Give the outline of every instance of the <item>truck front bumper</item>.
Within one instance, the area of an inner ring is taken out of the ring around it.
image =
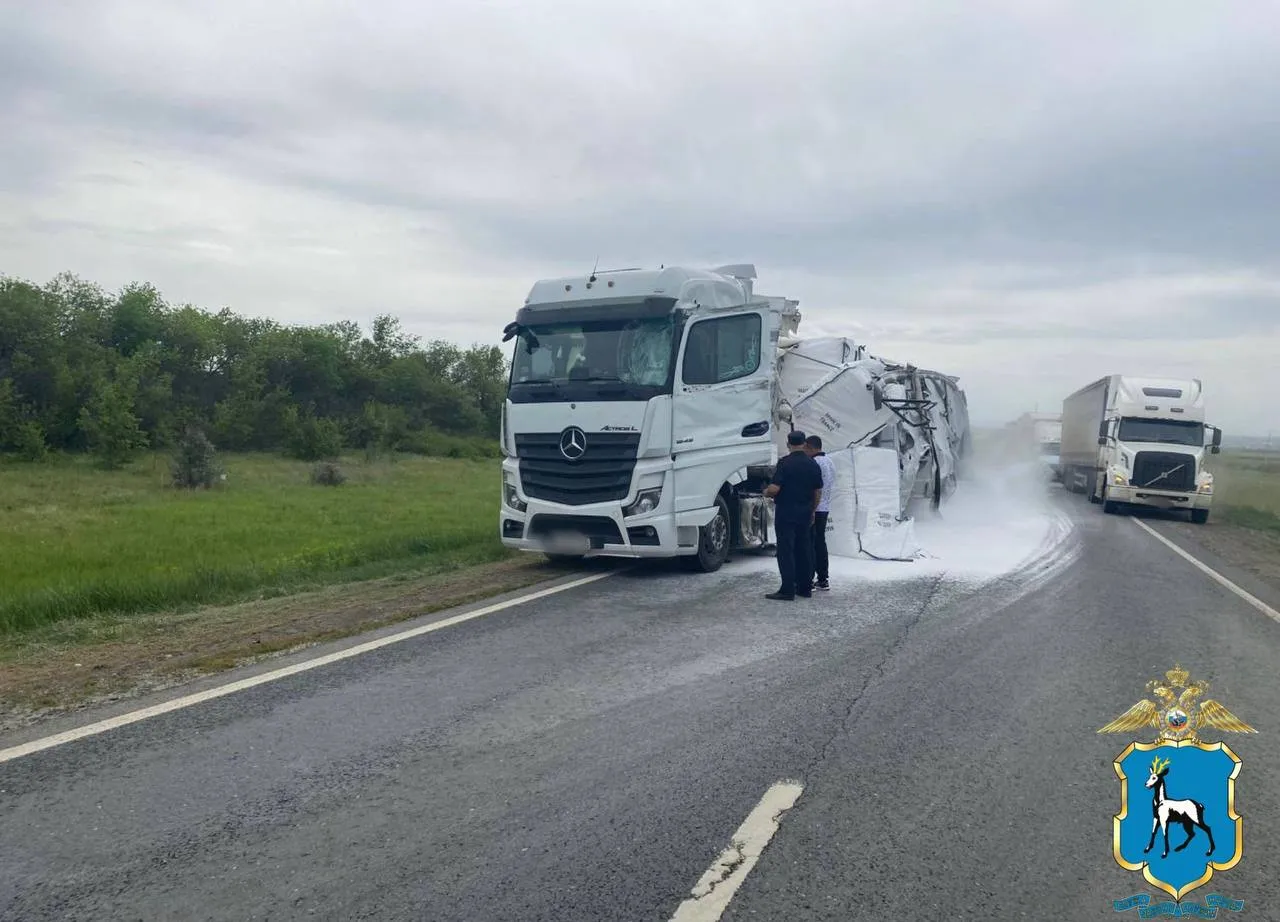
[[[665,558],[696,554],[698,547],[699,527],[710,521],[716,513],[716,507],[679,513],[659,512],[626,517],[617,504],[575,507],[546,504],[534,500],[528,502],[525,510],[519,511],[504,504],[500,513],[500,530],[502,545],[516,550],[584,557]]]
[[[1115,502],[1134,505],[1141,505],[1165,510],[1174,509],[1209,509],[1212,503],[1213,494],[1204,492],[1182,492],[1157,490],[1129,485],[1108,484],[1106,498]]]

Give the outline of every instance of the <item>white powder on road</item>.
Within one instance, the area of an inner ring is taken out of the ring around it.
[[[1013,572],[1060,544],[1072,530],[1070,519],[1050,504],[1050,483],[1037,464],[975,469],[935,514],[924,501],[915,508],[915,537],[928,556],[912,561],[883,561],[866,558],[830,557],[832,580],[861,582],[911,579],[944,573],[958,578],[982,581]],[[777,569],[773,556],[741,557],[734,565],[748,572]]]

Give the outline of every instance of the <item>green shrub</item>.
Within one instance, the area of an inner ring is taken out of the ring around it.
[[[96,457],[103,468],[110,470],[119,469],[135,458],[147,441],[140,427],[140,422],[133,410],[134,394],[127,384],[100,380],[87,404],[81,407],[79,414],[79,425],[91,454]]]
[[[344,440],[341,424],[337,420],[307,416],[290,423],[289,429],[287,454],[291,457],[305,461],[335,460],[341,454]]]
[[[221,478],[222,470],[217,460],[214,446],[201,430],[194,426],[186,429],[177,446],[177,450],[171,462],[172,481],[175,487],[189,489],[212,487]]]
[[[20,459],[31,462],[42,462],[48,457],[49,451],[43,427],[37,422],[28,421],[18,425],[15,436],[16,452]]]
[[[316,465],[311,471],[311,482],[316,485],[331,486],[337,486],[346,482],[346,476],[338,464],[330,461],[325,461]]]

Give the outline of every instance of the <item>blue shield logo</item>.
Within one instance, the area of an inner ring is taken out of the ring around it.
[[[1242,856],[1242,820],[1235,810],[1235,781],[1241,769],[1241,761],[1223,742],[1207,743],[1192,739],[1166,740],[1155,743],[1131,743],[1113,763],[1121,784],[1121,808],[1113,823],[1113,850],[1116,861],[1127,870],[1142,871],[1145,880],[1177,900],[1211,880],[1214,872],[1233,868]]]

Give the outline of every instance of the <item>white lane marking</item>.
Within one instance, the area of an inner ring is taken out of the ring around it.
[[[795,782],[780,781],[772,785],[734,834],[730,844],[694,886],[691,896],[683,901],[672,917],[671,922],[717,922],[741,884],[756,864],[764,848],[779,828],[781,816],[794,805],[803,790],[803,786]]]
[[[1196,558],[1179,546],[1137,518],[1131,518],[1132,521],[1200,570],[1254,607],[1274,620],[1280,623],[1280,611],[1270,606]]]
[[[612,575],[613,571],[591,575],[525,595],[372,640],[335,652],[140,709],[1,750],[0,764],[47,749],[201,703],[367,653],[377,649],[417,637],[600,580]]]

